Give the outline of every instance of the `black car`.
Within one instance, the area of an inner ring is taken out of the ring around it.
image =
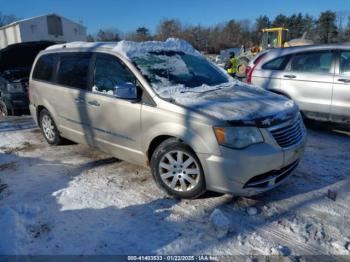
[[[40,41],[36,42],[30,42],[15,44],[9,46],[1,50],[0,51],[0,116],[14,115],[16,111],[28,110],[28,81],[31,68],[37,54],[42,50],[56,43],[48,41]]]

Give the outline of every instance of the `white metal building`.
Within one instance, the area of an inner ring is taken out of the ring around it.
[[[0,49],[4,48],[9,45],[22,42],[43,41],[67,42],[78,41],[86,41],[86,27],[56,14],[45,15],[36,17],[20,20],[4,26],[0,28]]]

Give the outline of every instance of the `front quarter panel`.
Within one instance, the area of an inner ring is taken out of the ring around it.
[[[211,123],[206,123],[205,118],[201,119],[201,117],[197,114],[190,111],[167,102],[169,110],[161,107],[155,107],[143,105],[141,116],[142,126],[142,147],[144,152],[147,151],[153,139],[157,137],[166,135],[178,138],[182,140],[192,148],[197,153],[203,153],[220,154],[219,149]]]

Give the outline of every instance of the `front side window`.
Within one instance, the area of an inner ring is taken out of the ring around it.
[[[68,53],[66,54],[62,54],[60,57],[59,70],[58,68],[57,80],[58,84],[67,86],[80,89],[87,89],[88,83],[88,77],[89,67],[91,55],[90,53]]]
[[[350,51],[342,51],[340,54],[340,74],[342,75],[346,75],[350,76]]]
[[[52,78],[54,70],[55,65],[57,60],[56,61],[57,56],[54,54],[49,54],[45,55],[42,55],[38,60],[35,66],[35,68],[33,74],[33,78],[37,80],[50,81]]]
[[[120,98],[129,99],[136,98],[137,89],[136,86],[136,79],[132,73],[128,69],[126,65],[121,62],[115,57],[111,55],[104,54],[100,54],[96,56],[95,69],[94,83],[92,89],[92,91],[96,93],[100,93],[114,96]]]
[[[180,88],[189,88],[189,89],[202,86],[214,86],[226,83],[230,80],[222,72],[203,57],[192,55],[174,51],[159,51],[157,52],[151,52],[134,57],[133,61],[140,70],[141,72],[148,80],[157,93],[161,96],[166,93],[168,93],[170,89]]]
[[[290,66],[290,70],[293,71],[299,72],[322,73],[330,73],[330,71],[332,63],[332,52],[328,51],[326,52],[311,52],[298,54],[294,55],[291,61]]]
[[[284,56],[272,60],[266,63],[262,66],[262,69],[271,70],[283,70],[288,62],[289,57],[288,56]]]

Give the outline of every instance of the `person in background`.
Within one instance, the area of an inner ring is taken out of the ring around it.
[[[226,62],[225,66],[225,70],[227,70],[227,73],[234,78],[235,78],[237,70],[238,63],[238,59],[236,57],[234,52],[231,52],[230,57],[230,59]]]

